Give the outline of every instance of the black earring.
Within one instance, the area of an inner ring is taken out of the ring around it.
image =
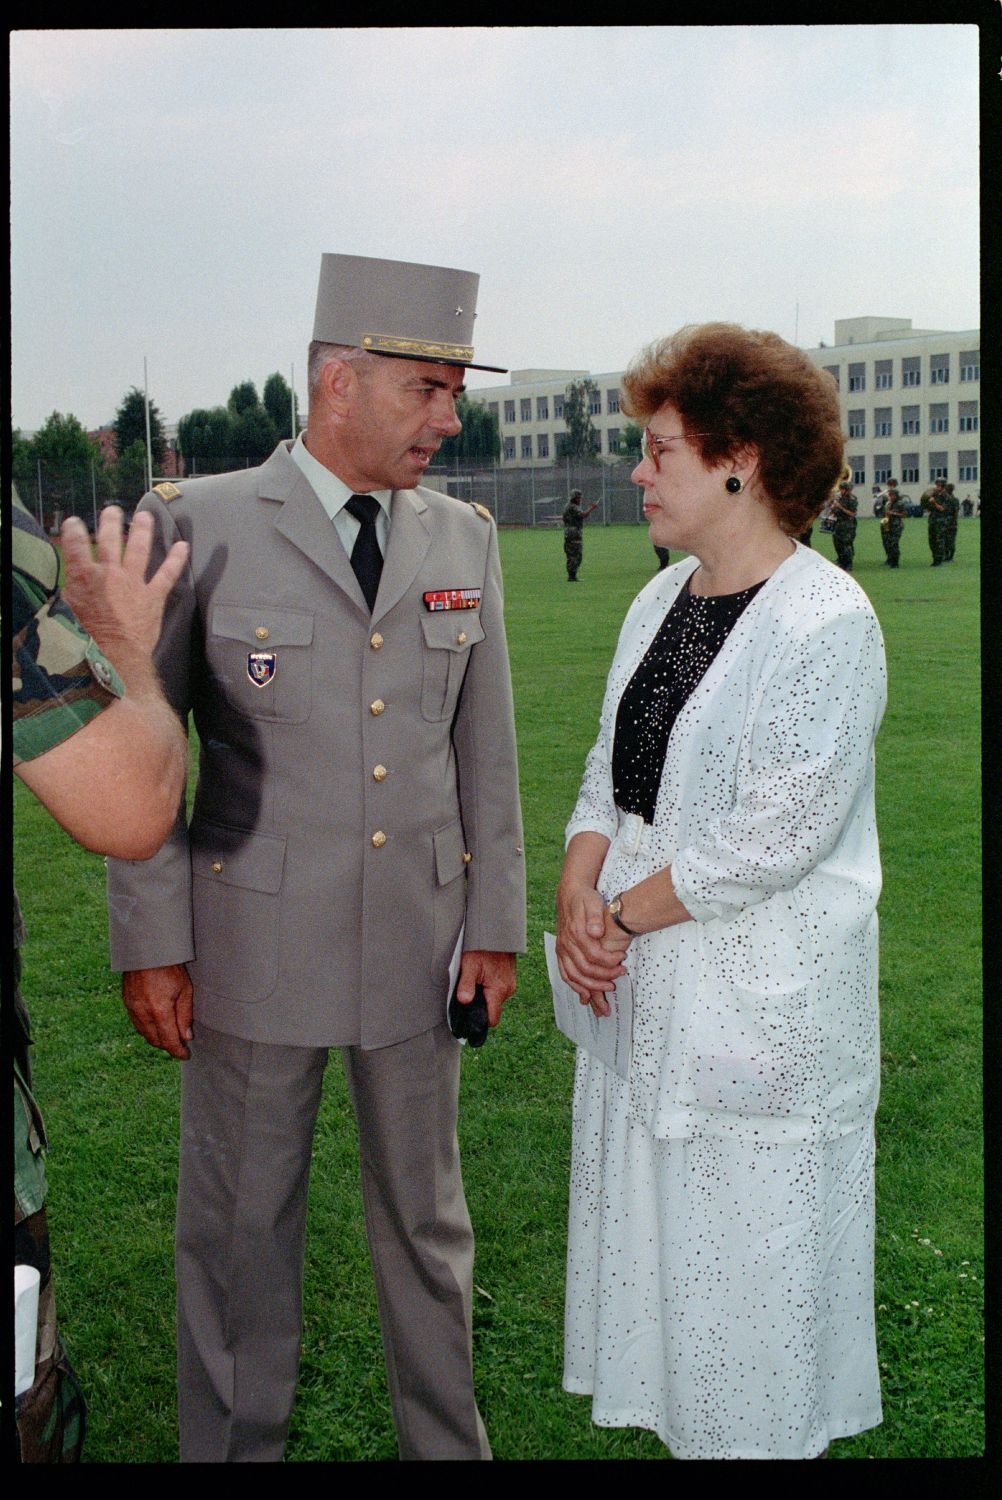
[[[725,482],[725,489],[732,494],[737,494],[743,489],[742,481],[735,475],[731,475]]]

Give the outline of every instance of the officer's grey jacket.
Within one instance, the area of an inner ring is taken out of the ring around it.
[[[108,861],[112,966],[123,971],[187,962],[195,990],[195,1021],[232,1035],[278,1044],[384,1046],[418,1034],[444,1017],[448,964],[465,921],[464,948],[521,951],[525,944],[524,864],[513,714],[495,526],[485,512],[426,488],[394,492],[386,560],[371,618],[341,540],[284,443],[259,469],[186,481],[168,503],[154,492],[141,503],[157,520],[156,558],[178,537],[192,546],[188,570],[169,600],[156,659],[168,697],[182,718],[192,712],[200,743],[198,780],[190,826],[182,809],[172,837],[149,862]],[[480,591],[476,608],[431,609],[424,597],[452,590]]]

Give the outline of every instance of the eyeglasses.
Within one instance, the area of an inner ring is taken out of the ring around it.
[[[664,436],[654,434],[649,427],[645,427],[642,442],[642,452],[644,458],[649,458],[656,471],[660,471],[660,456],[670,443],[679,440],[688,440],[699,437],[715,435],[709,432],[687,432]]]

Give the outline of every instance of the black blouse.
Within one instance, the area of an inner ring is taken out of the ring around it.
[[[622,812],[639,814],[647,824],[652,824],[670,734],[679,712],[708,669],[746,606],[764,584],[764,580],[736,594],[713,596],[693,595],[687,582],[668,611],[658,631],[622,694],[616,716],[612,761],[614,800]]]

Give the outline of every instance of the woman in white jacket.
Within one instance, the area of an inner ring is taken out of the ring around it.
[[[652,543],[692,554],[650,581],[629,610],[610,672],[598,738],[588,758],[558,892],[557,953],[564,978],[598,1016],[608,1015],[616,976],[628,970],[635,994],[632,1057],[627,1081],[580,1051],[575,1086],[564,1387],[592,1395],[595,1422],[652,1428],[678,1458],[809,1458],[881,1420],[873,1315],[873,1121],[879,1086],[876,909],[881,875],[874,816],[874,740],[886,700],[882,636],[868,599],[850,577],[793,540],[821,511],[842,471],[843,440],[832,380],[776,335],[713,324],[687,328],[648,349],[626,374],[624,411],[649,425],[634,480],[643,487]]]

